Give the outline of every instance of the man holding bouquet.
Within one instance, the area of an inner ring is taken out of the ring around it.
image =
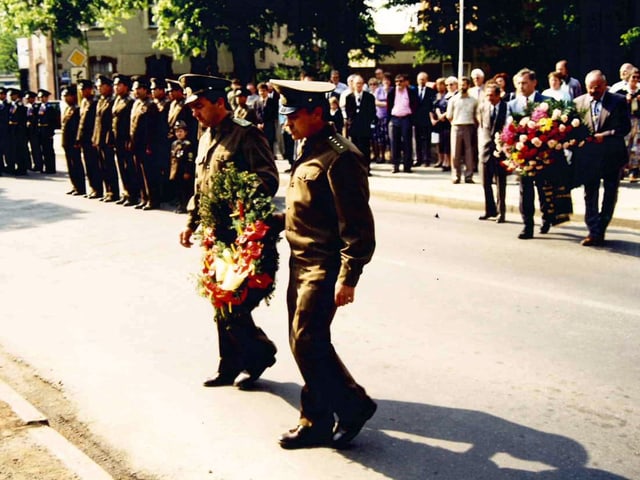
[[[194,195],[189,202],[187,227],[180,233],[180,244],[185,247],[191,247],[191,236],[201,223],[200,208],[201,196],[207,195],[212,179],[232,164],[239,172],[253,172],[258,176],[262,193],[271,196],[275,195],[279,185],[278,174],[271,149],[263,133],[249,122],[233,118],[226,98],[230,82],[226,79],[202,75],[187,74],[181,76],[179,80],[187,96],[185,101],[204,130],[199,142],[196,160],[196,177]],[[226,316],[216,314],[220,358],[217,375],[203,382],[205,387],[232,386],[241,372],[245,371],[250,375],[235,384],[241,388],[249,388],[265,370],[275,363],[276,348],[263,331],[255,325],[250,311],[262,300],[249,297],[243,304],[234,306],[232,315]],[[224,242],[233,241],[234,232],[228,228],[232,223],[232,218],[221,218],[214,228],[217,239]]]

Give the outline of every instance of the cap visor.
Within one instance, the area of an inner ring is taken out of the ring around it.
[[[282,115],[287,115],[291,114],[295,112],[300,108],[298,107],[287,106],[281,105],[279,109],[279,113]]]
[[[200,96],[201,95],[196,95],[192,94],[186,98],[184,104],[187,105],[196,101]]]

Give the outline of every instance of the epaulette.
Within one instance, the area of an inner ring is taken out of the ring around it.
[[[252,125],[253,125],[252,122],[249,121],[244,119],[234,117],[233,119],[232,117],[232,121],[241,126],[246,128]]]
[[[348,150],[348,146],[347,145],[342,139],[335,135],[330,135],[328,138],[329,143],[332,148],[338,153],[342,153]]]

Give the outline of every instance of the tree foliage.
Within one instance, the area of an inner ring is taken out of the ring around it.
[[[0,0],[0,30],[18,36],[28,36],[36,32],[49,33],[58,41],[65,42],[73,38],[82,38],[82,33],[79,25],[100,26],[108,34],[120,28],[123,19],[132,15],[137,9],[146,8],[148,4],[147,0],[46,0],[42,1],[26,0]]]
[[[5,73],[17,73],[18,71],[17,53],[16,42],[16,37],[9,33],[2,33],[0,36],[0,72]]]
[[[548,45],[564,45],[578,29],[576,1],[559,2],[555,0],[467,0],[465,4],[464,19],[465,50],[464,57],[478,63],[487,62],[502,71],[509,66],[526,64],[533,68],[548,64]],[[448,0],[424,1],[418,15],[418,28],[405,35],[405,41],[414,44],[420,48],[421,55],[419,61],[429,57],[441,58],[445,60],[457,61],[459,26],[459,2]],[[409,0],[391,0],[389,5],[403,5],[415,3]]]

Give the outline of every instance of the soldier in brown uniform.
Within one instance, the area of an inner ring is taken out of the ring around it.
[[[281,95],[280,113],[287,116],[286,125],[294,139],[301,142],[301,152],[294,163],[286,196],[285,234],[291,248],[289,285],[287,296],[290,346],[305,382],[301,396],[301,414],[298,426],[282,435],[279,440],[281,447],[291,449],[325,445],[343,448],[359,433],[365,423],[375,413],[376,405],[361,386],[357,384],[338,356],[331,342],[330,326],[337,308],[353,302],[357,283],[364,267],[370,260],[375,249],[374,220],[369,206],[368,161],[354,145],[336,132],[328,121],[328,104],[325,95],[336,87],[327,82],[272,80],[274,87]]]
[[[211,178],[231,163],[240,171],[255,172],[262,181],[262,192],[274,196],[278,188],[278,174],[273,155],[263,134],[248,122],[232,118],[225,91],[230,82],[225,79],[201,75],[189,74],[180,77],[180,81],[187,94],[186,104],[192,109],[194,115],[205,130],[200,138],[196,160],[196,171],[195,192],[188,206],[188,225],[180,234],[180,244],[188,248],[192,245],[190,238],[199,225],[199,201],[201,193],[206,191]],[[242,388],[249,387],[275,360],[276,347],[253,321],[251,311],[255,305],[244,305],[230,321],[216,317],[220,357],[217,375],[205,381],[203,386],[210,387],[232,385],[240,372],[247,371],[249,376],[237,384]],[[216,234],[221,238],[228,229],[216,228]]]
[[[113,95],[113,84],[112,80],[100,74],[96,80],[96,86],[100,95],[96,103],[95,121],[91,141],[98,154],[98,162],[104,184],[105,195],[101,200],[105,202],[114,202],[119,200],[119,192],[118,175],[115,160],[114,143],[112,130],[113,116],[112,112],[114,100]]]
[[[61,92],[61,96],[67,105],[63,113],[61,124],[61,141],[65,154],[68,172],[72,188],[67,194],[74,195],[84,195],[86,191],[85,182],[85,173],[81,158],[81,151],[76,141],[80,117],[79,108],[77,104],[77,88],[75,84],[67,87]]]
[[[127,206],[132,206],[138,204],[139,200],[138,195],[138,188],[135,178],[132,153],[131,151],[130,130],[131,111],[134,101],[130,94],[131,82],[130,77],[120,74],[113,75],[113,82],[116,95],[114,101],[112,111],[112,131],[117,161],[118,170],[122,186],[122,194],[120,199],[115,203]]]
[[[81,80],[77,83],[80,90],[80,121],[77,138],[77,142],[82,151],[82,155],[87,178],[90,189],[86,197],[90,199],[98,199],[102,198],[104,193],[102,176],[99,166],[97,149],[93,146],[92,141],[93,129],[95,124],[96,106],[94,95],[94,86],[92,82],[88,80]]]
[[[143,76],[132,77],[133,83],[132,88],[136,99],[131,111],[131,121],[130,128],[131,146],[136,179],[139,189],[140,202],[133,208],[145,210],[159,208],[160,200],[159,168],[155,155],[158,146],[155,141],[157,137],[157,131],[160,121],[157,105],[153,101],[150,94],[150,84],[148,79]]]

